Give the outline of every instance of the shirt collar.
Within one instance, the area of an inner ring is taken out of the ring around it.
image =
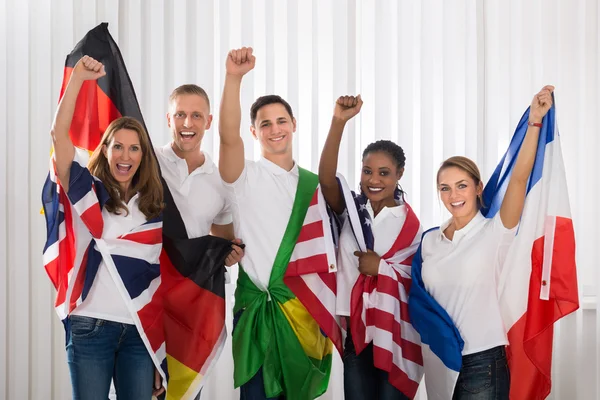
[[[396,218],[400,218],[406,214],[406,209],[403,202],[398,202],[399,204],[393,207],[384,207],[376,217],[374,217],[374,212],[370,200],[367,200],[366,206],[369,213],[372,219],[380,219],[380,216],[387,214],[385,213],[390,213]]]
[[[294,165],[290,171],[288,171],[269,160],[263,157],[261,157],[259,161],[270,173],[277,176],[287,174],[292,174],[299,177],[299,172],[297,163],[294,160]]]
[[[474,227],[478,226],[481,222],[485,220],[485,217],[480,213],[482,212],[478,212],[467,225],[461,229],[454,231],[453,242],[458,242],[461,238],[466,236]],[[442,238],[448,240],[444,233],[445,229],[451,224],[452,218],[450,219],[443,223],[440,227],[439,231]]]
[[[211,158],[206,152],[202,152],[205,158],[204,163],[199,167],[195,169],[192,173],[204,173],[209,174],[213,173],[214,169],[214,163]],[[185,163],[187,169],[187,163],[184,159],[179,157],[174,151],[172,147],[172,142],[164,146],[163,147],[163,153],[168,160],[174,163]]]

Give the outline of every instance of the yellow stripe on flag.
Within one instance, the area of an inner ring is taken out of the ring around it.
[[[197,372],[183,364],[174,358],[167,354],[166,358],[169,374],[169,379],[166,400],[177,400],[182,399],[187,392],[194,381],[199,375]]]
[[[282,310],[294,332],[298,338],[303,348],[306,355],[314,359],[321,360],[326,356],[332,353],[333,349],[333,343],[322,333],[318,324],[298,299],[295,298],[279,305]]]

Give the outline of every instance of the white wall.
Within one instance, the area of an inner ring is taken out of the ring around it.
[[[488,178],[507,145],[515,126],[535,91],[548,82],[556,85],[556,99],[576,235],[582,300],[586,309],[566,319],[556,328],[553,399],[600,399],[600,320],[596,316],[600,289],[598,267],[600,213],[595,203],[600,193],[597,176],[599,90],[599,9],[597,0],[424,0],[417,2],[386,0],[203,0],[121,0],[0,0],[0,219],[7,221],[0,226],[0,399],[70,399],[70,387],[64,353],[64,331],[53,310],[54,293],[43,269],[41,255],[46,233],[40,212],[40,191],[46,174],[50,144],[48,132],[57,102],[65,56],[86,32],[100,22],[106,21],[123,54],[155,145],[169,141],[165,122],[166,102],[169,92],[180,83],[194,82],[204,87],[210,96],[217,121],[225,55],[230,48],[248,44],[254,47],[258,65],[243,84],[243,126],[249,126],[247,111],[254,98],[265,93],[279,93],[291,102],[299,122],[294,144],[296,160],[315,172],[336,96],[361,92],[365,103],[360,116],[349,127],[343,144],[340,170],[356,185],[362,148],[378,137],[396,140],[407,152],[407,171],[401,182],[425,227],[439,224],[445,213],[435,194],[435,172],[443,158],[461,153],[475,159]],[[225,353],[219,371],[206,389],[205,398],[232,398],[229,354]],[[203,148],[217,157],[216,123],[205,139]],[[341,370],[335,369],[329,398],[341,398]],[[257,155],[258,147],[247,132],[243,133],[249,158]]]

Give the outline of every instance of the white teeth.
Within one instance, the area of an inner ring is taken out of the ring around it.
[[[195,133],[193,132],[181,132],[179,133],[183,136],[187,136],[187,137],[195,135]]]
[[[269,139],[272,141],[279,141],[283,139],[284,137],[285,136],[282,136],[273,138]]]
[[[375,192],[379,192],[383,190],[383,188],[368,187],[369,190]]]
[[[125,173],[129,171],[131,169],[132,165],[129,164],[117,163],[117,170],[123,173]]]
[[[462,206],[465,202],[463,201],[461,202],[451,203],[452,206]]]

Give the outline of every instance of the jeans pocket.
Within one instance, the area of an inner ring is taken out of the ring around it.
[[[464,368],[461,372],[460,383],[461,388],[467,392],[475,394],[479,393],[491,387],[492,383],[492,367],[491,363],[486,365],[482,365]]]
[[[96,336],[102,329],[104,322],[103,320],[95,318],[82,316],[69,316],[70,322],[70,326],[71,334],[74,339],[89,338]]]

